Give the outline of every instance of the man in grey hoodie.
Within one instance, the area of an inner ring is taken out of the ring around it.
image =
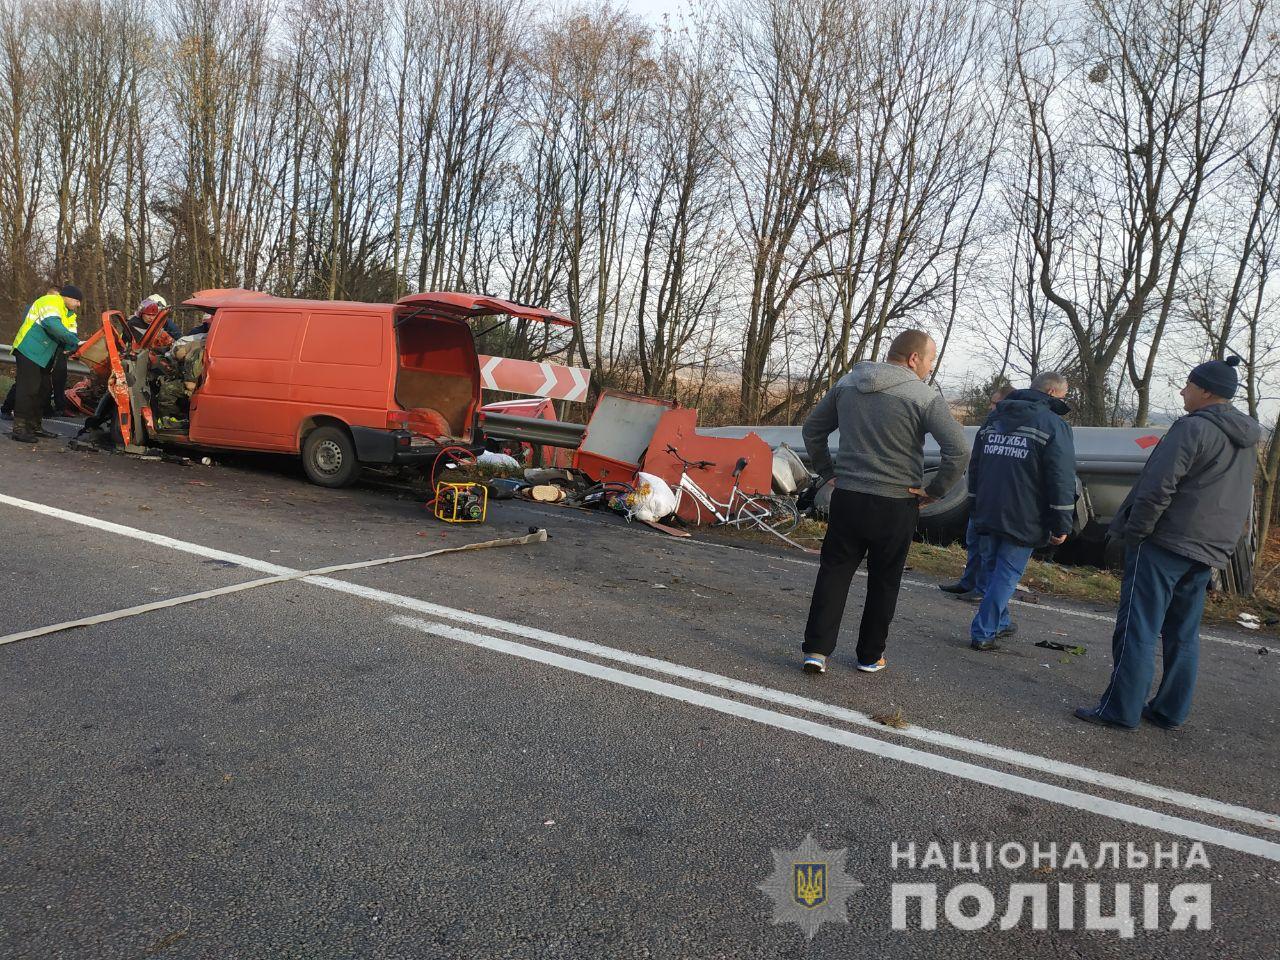
[[[1113,673],[1097,707],[1078,707],[1074,716],[1095,724],[1132,730],[1144,718],[1158,727],[1173,728],[1184,722],[1190,710],[1198,666],[1199,627],[1212,568],[1225,568],[1250,517],[1260,424],[1229,404],[1238,387],[1236,356],[1224,361],[1210,361],[1193,368],[1181,393],[1187,414],[1174,423],[1150,455],[1136,483],[1115,517],[1109,532],[1125,541],[1126,550],[1120,602],[1113,638]],[[1156,695],[1146,704],[1155,671],[1156,638],[1163,644],[1163,673]]]
[[[836,643],[852,578],[864,557],[868,560],[868,580],[857,648],[857,669],[876,673],[886,665],[883,655],[920,506],[944,495],[963,474],[968,456],[967,441],[939,389],[926,384],[936,359],[937,345],[924,331],[908,330],[893,339],[886,362],[859,362],[816,406],[802,428],[812,467],[823,480],[835,477],[829,520],[802,648],[806,672],[823,673]],[[923,448],[925,433],[932,434],[941,449],[942,463],[927,488],[923,488]],[[830,433],[840,431],[839,449],[833,461],[829,445]]]

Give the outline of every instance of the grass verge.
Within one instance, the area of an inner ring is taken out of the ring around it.
[[[1096,605],[1110,613],[1118,605],[1120,592],[1119,573],[1084,565],[1068,566],[1033,559],[1029,562],[1021,584],[1038,595],[1064,598]],[[1205,613],[1205,620],[1235,623],[1241,613],[1253,614],[1263,622],[1280,617],[1280,590],[1263,583],[1253,597],[1242,597],[1210,591]],[[966,566],[966,551],[959,545],[939,546],[913,542],[908,559],[908,569],[940,580],[957,579]],[[739,531],[720,528],[714,531],[701,530],[698,535],[779,546],[782,542],[762,531]],[[810,520],[803,520],[791,537],[806,547],[820,548],[826,524]],[[1272,636],[1280,635],[1279,623],[1255,631]],[[1275,563],[1280,565],[1280,537],[1270,545],[1276,552]]]

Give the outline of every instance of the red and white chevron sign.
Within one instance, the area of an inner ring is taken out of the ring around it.
[[[537,362],[481,355],[479,359],[482,388],[492,390],[571,401],[582,401],[586,399],[590,378],[590,369],[543,362]]]

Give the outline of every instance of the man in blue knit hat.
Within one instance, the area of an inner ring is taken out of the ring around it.
[[[1238,387],[1237,356],[1223,361],[1210,361],[1193,368],[1181,393],[1187,415],[1177,420],[1154,449],[1108,532],[1123,539],[1126,549],[1120,604],[1113,636],[1113,673],[1097,707],[1078,707],[1074,716],[1091,723],[1125,729],[1138,727],[1141,717],[1162,728],[1174,728],[1185,721],[1190,711],[1198,667],[1199,627],[1212,568],[1225,568],[1250,517],[1260,424],[1234,408],[1230,402]],[[1155,695],[1147,702],[1154,674],[1156,638],[1163,642],[1163,674]]]

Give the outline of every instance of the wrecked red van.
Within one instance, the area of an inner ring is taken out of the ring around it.
[[[210,313],[202,377],[190,399],[189,419],[178,428],[159,429],[151,409],[153,377],[147,351],[113,357],[109,390],[117,399],[118,430],[127,449],[150,442],[216,449],[300,454],[307,476],[316,484],[340,488],[357,480],[362,465],[403,466],[428,465],[442,446],[471,442],[480,398],[480,372],[469,318],[494,315],[572,326],[569,319],[544,310],[494,298],[455,292],[410,294],[393,304],[285,299],[247,290],[202,290],[183,304]],[[104,334],[112,327],[104,316]]]

